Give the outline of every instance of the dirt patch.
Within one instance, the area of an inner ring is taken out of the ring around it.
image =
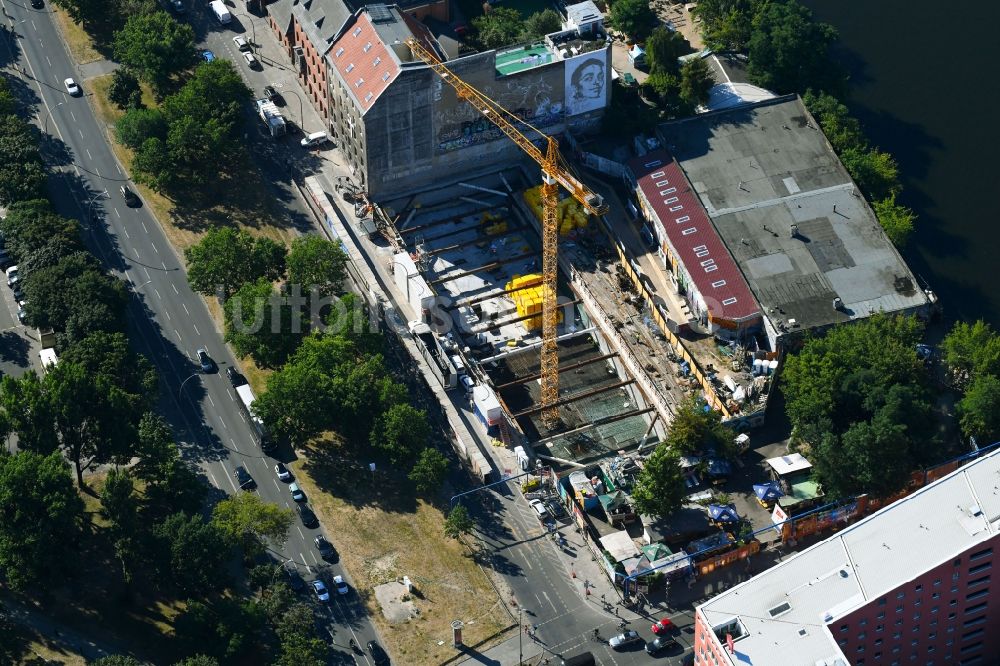
[[[508,625],[510,621],[486,574],[476,563],[465,545],[443,535],[444,516],[440,508],[412,498],[412,492],[386,472],[371,473],[365,465],[345,459],[338,444],[326,440],[303,454],[291,466],[341,556],[345,568],[354,576],[352,581],[397,663],[413,664],[439,663],[453,656],[450,623],[457,618],[465,622],[464,639],[469,646],[489,638]],[[409,598],[411,618],[393,622],[384,616],[374,588],[407,575],[415,587]]]
[[[412,594],[408,592],[406,586],[401,583],[393,581],[374,587],[374,593],[382,612],[384,618],[393,624],[398,624],[417,617],[419,613],[414,602]]]

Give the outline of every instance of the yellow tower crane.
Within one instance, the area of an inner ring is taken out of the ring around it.
[[[503,132],[541,167],[543,184],[541,190],[541,199],[543,207],[542,232],[542,270],[543,278],[542,341],[540,367],[542,419],[547,428],[555,427],[559,421],[559,383],[557,334],[558,320],[557,300],[558,252],[558,186],[562,185],[592,215],[603,215],[608,209],[601,196],[593,192],[569,172],[559,152],[557,141],[519,118],[457,76],[431,51],[416,39],[410,38],[405,42],[415,56],[424,62],[456,91],[458,97],[468,102]],[[545,141],[545,153],[518,127],[523,126]]]

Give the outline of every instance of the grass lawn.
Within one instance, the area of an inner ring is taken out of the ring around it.
[[[93,38],[84,30],[83,26],[75,22],[65,11],[50,3],[49,7],[53,12],[72,58],[80,65],[101,60],[103,57],[96,47]]]
[[[64,666],[87,666],[87,661],[83,656],[33,629],[26,626],[4,623],[0,628],[4,633],[0,654],[0,663],[16,666],[40,666],[44,664],[58,664]]]
[[[411,491],[398,486],[382,472],[374,480],[367,469],[352,461],[347,462],[334,442],[318,442],[291,466],[341,556],[345,568],[353,574],[353,584],[388,645],[395,664],[436,664],[456,655],[451,643],[451,620],[460,619],[464,622],[463,639],[468,646],[484,641],[511,623],[485,573],[474,562],[465,546],[443,534],[444,516],[439,508],[410,497]],[[408,576],[419,593],[414,599],[419,616],[399,624],[390,624],[383,615],[374,595],[374,586]]]

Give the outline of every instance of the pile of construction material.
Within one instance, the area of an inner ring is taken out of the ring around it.
[[[558,206],[557,219],[560,235],[568,236],[577,230],[586,228],[589,221],[589,215],[579,202],[571,197],[566,197],[559,202]],[[543,218],[543,208],[541,200],[541,185],[523,191],[524,199],[540,222]]]

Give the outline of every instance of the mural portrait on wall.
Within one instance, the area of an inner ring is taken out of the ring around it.
[[[585,54],[566,61],[565,68],[565,105],[567,115],[575,115],[603,108],[607,103],[607,86],[608,70],[606,60],[606,51]]]

